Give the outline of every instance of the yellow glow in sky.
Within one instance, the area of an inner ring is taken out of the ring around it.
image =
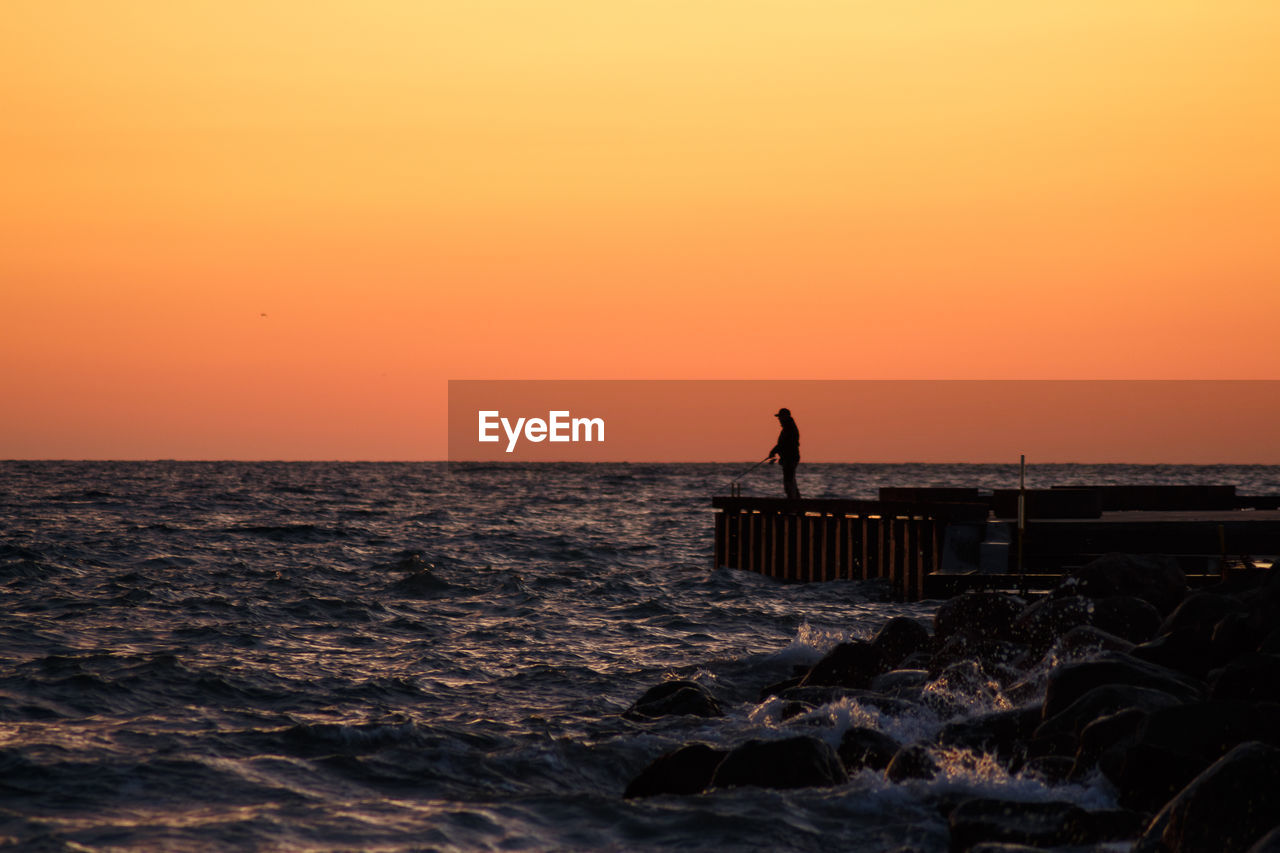
[[[1280,302],[1280,51],[1280,5],[1270,2],[586,2],[15,2],[0,33],[0,308],[9,324],[0,344],[0,393],[21,416],[0,425],[0,457],[442,458],[447,378],[1278,378]]]

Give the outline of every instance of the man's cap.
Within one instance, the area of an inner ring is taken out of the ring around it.
[[[775,415],[775,417],[787,416],[790,417],[792,412],[787,408],[780,408],[778,412]]]

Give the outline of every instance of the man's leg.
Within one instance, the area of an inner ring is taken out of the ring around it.
[[[783,471],[784,487],[787,498],[792,499],[800,499],[801,496],[795,478],[796,471],[798,464],[798,460],[794,461],[787,460],[783,462]]]

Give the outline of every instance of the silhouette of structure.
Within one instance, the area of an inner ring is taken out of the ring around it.
[[[1019,490],[948,487],[881,487],[878,500],[714,497],[714,566],[754,571],[779,580],[797,582],[885,578],[897,598],[910,601],[946,597],[968,589],[1052,589],[1067,571],[1110,553],[1158,555],[1174,560],[1194,588],[1227,581],[1252,571],[1257,562],[1280,561],[1280,495],[1238,495],[1234,485],[1076,485],[1026,490],[1025,575],[1018,574],[1013,557]]]

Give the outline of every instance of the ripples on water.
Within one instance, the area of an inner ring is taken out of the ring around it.
[[[847,636],[867,636],[893,614],[927,615],[931,606],[883,604],[877,586],[846,583],[786,587],[743,572],[711,572],[709,496],[745,466],[445,466],[437,464],[105,463],[8,462],[0,471],[0,840],[41,849],[185,849],[318,848],[404,849],[692,848],[891,849],[905,843],[945,850],[946,834],[936,803],[956,790],[997,791],[1005,797],[1109,802],[1101,787],[1048,790],[992,769],[961,767],[935,782],[894,786],[867,772],[836,789],[780,792],[741,789],[694,797],[622,801],[625,783],[658,754],[693,739],[724,745],[784,731],[776,705],[755,705],[757,691]],[[806,466],[801,484],[811,496],[873,496],[878,485],[1011,485],[1017,472],[1002,466]],[[1248,493],[1280,491],[1280,468],[1043,466],[1032,482],[1235,482]],[[724,719],[673,718],[638,724],[617,716],[647,687],[672,676],[700,680],[727,704]],[[850,724],[872,724],[901,738],[928,735],[942,724],[936,717],[890,718],[848,702],[823,708],[798,722],[835,742]],[[964,712],[983,711],[1000,697],[967,696]]]

